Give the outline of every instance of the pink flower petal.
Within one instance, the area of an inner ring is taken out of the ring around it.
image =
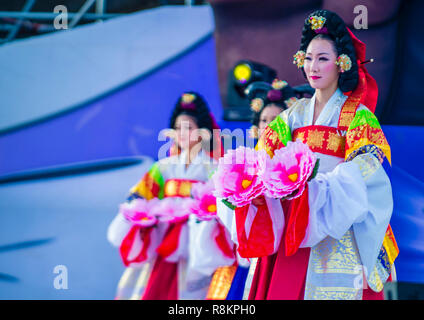
[[[214,196],[226,199],[235,206],[243,206],[250,203],[255,198],[263,193],[264,189],[264,185],[258,175],[259,168],[258,157],[258,152],[250,148],[240,147],[234,150],[229,150],[219,161],[217,170],[212,179],[215,186]]]
[[[268,197],[281,198],[288,196],[298,189],[298,191],[294,197],[300,196],[305,188],[307,180],[312,173],[316,161],[316,157],[306,144],[303,144],[299,139],[295,142],[289,141],[286,147],[276,150],[272,159],[268,156],[262,155],[260,159],[261,168],[260,173],[261,178],[266,189],[265,193]]]

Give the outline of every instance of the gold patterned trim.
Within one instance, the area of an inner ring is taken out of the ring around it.
[[[229,266],[221,267],[217,268],[213,276],[207,295],[207,300],[225,300],[231,287],[234,276],[236,272],[237,266],[233,265],[234,266]]]
[[[297,129],[293,132],[293,141],[299,139],[310,147],[312,151],[325,154],[339,157],[344,159],[345,153],[345,137],[339,134],[336,128],[324,126],[318,126],[314,125],[312,126],[308,126]]]
[[[325,287],[311,286],[311,290],[314,294],[306,297],[306,299],[311,300],[356,300],[360,299],[361,293],[362,290],[358,290],[353,288],[347,287]]]
[[[191,194],[192,181],[188,180],[178,179],[170,179],[165,182],[164,192],[165,196],[166,197],[189,197]]]

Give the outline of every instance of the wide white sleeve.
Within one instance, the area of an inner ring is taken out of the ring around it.
[[[230,234],[231,238],[231,242],[232,240],[238,247],[238,242],[236,225],[235,218],[235,211],[231,209],[226,205],[222,202],[222,198],[218,198],[216,199],[217,203],[217,216],[219,221],[223,224]]]
[[[107,238],[108,240],[113,246],[118,247],[121,245],[122,241],[124,238],[128,233],[132,226],[131,222],[126,219],[125,218],[121,213],[118,213],[109,226],[107,232]]]
[[[338,165],[334,170],[327,173],[318,173],[314,179],[309,182],[308,190],[309,204],[309,221],[305,237],[300,247],[312,247],[328,236],[339,240],[355,222],[361,221],[366,217],[368,204],[367,193],[366,187],[359,168],[357,164],[353,162],[346,162]]]
[[[215,270],[219,267],[232,265],[235,261],[235,257],[228,257],[223,254],[215,241],[215,238],[218,234],[218,224],[219,222],[213,219],[209,221],[197,221],[193,214],[189,219],[188,223],[189,231],[188,252],[189,250],[188,265],[189,270],[194,270],[201,274],[208,275],[212,275]],[[228,231],[225,235],[226,240],[230,247],[234,244],[230,241]]]
[[[312,247],[328,236],[339,240],[352,226],[363,265],[371,271],[375,263],[387,228],[391,217],[393,206],[392,190],[389,178],[378,160],[372,154],[364,154],[356,156],[352,161],[339,164],[333,171],[326,173],[319,173],[309,184],[309,221],[305,237],[300,247]]]

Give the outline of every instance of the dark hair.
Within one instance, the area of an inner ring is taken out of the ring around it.
[[[169,128],[175,128],[175,123],[178,116],[184,114],[192,117],[195,121],[198,127],[208,129],[212,134],[213,128],[213,122],[211,117],[209,108],[206,102],[203,97],[199,94],[195,92],[186,92],[181,96],[179,98],[175,106],[171,116]],[[189,94],[195,97],[193,101],[190,106],[185,106],[185,105],[182,99],[184,94]]]
[[[336,45],[336,41],[334,37],[329,34],[328,34],[321,33],[314,36],[311,41],[316,39],[325,40],[329,41],[331,43],[332,47],[333,50],[336,55],[338,55],[338,53]]]
[[[261,110],[260,112],[254,112],[251,119],[251,124],[255,126],[259,127],[259,125],[260,117],[263,111],[268,107],[272,105],[276,105],[276,106],[281,108],[282,110],[280,111],[283,111],[288,108],[282,106],[279,104],[274,103],[270,103],[270,104],[265,105]]]
[[[339,74],[338,86],[342,92],[346,92],[354,90],[357,86],[359,77],[357,61],[355,51],[351,37],[344,22],[336,13],[326,10],[317,10],[309,15],[306,19],[303,27],[300,48],[300,50],[306,52],[308,46],[314,38],[318,38],[330,40],[333,43],[338,55],[345,54],[349,57],[352,63],[351,69]],[[324,28],[326,28],[326,31],[318,33],[311,28],[310,18],[313,16],[320,16],[325,18]],[[305,78],[306,76],[303,68],[302,68]]]
[[[189,91],[181,95],[177,101],[171,116],[170,121],[169,127],[175,130],[175,123],[178,116],[183,115],[187,115],[192,117],[196,123],[199,129],[207,129],[211,134],[211,138],[208,144],[209,151],[214,150],[215,144],[213,137],[213,122],[208,105],[204,99],[201,95],[195,92]],[[194,99],[191,103],[184,103],[183,99],[184,95],[192,95]]]
[[[259,111],[253,112],[251,120],[252,125],[258,126],[261,114],[266,107],[273,105],[275,105],[283,110],[282,111],[290,107],[286,102],[291,98],[296,98],[296,95],[292,87],[288,85],[286,81],[281,81],[284,85],[282,88],[278,89],[274,88],[271,84],[261,81],[257,81],[249,85],[246,89],[246,95],[251,104],[254,99],[261,98],[263,105]],[[274,93],[278,92],[280,93],[273,96],[269,93]],[[279,81],[277,78],[276,81]]]

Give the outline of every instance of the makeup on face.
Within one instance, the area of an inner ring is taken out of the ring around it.
[[[316,89],[324,89],[333,85],[338,81],[339,73],[339,67],[335,64],[337,57],[336,53],[334,51],[333,44],[329,40],[323,39],[313,39],[310,43],[307,49],[304,65],[304,69],[308,80],[311,86]]]
[[[196,132],[199,128],[195,120],[190,115],[181,114],[176,118],[175,125],[176,137],[176,141],[181,149],[185,150],[189,149],[199,142],[199,138],[196,134]]]

